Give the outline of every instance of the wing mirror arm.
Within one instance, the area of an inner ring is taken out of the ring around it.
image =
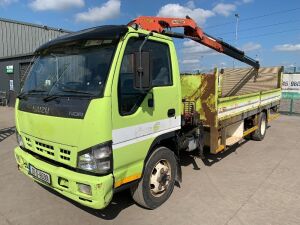
[[[149,37],[153,35],[152,31],[151,33],[150,31],[145,37],[144,41],[143,41],[139,47],[138,58],[138,65],[136,70],[137,70],[138,79],[139,81],[139,86],[138,84],[140,91],[143,91],[142,77],[144,72],[142,57],[143,58],[142,50],[147,41],[148,41]]]

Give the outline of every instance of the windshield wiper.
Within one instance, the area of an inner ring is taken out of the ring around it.
[[[45,90],[37,89],[33,89],[31,90],[30,90],[26,92],[20,93],[17,97],[20,99],[25,99],[26,101],[28,94],[35,93],[45,93],[46,91]]]
[[[69,89],[66,90],[64,90],[60,92],[69,93],[74,93],[83,94],[91,97],[96,96],[95,94],[88,92],[81,91]],[[55,99],[62,97],[69,97],[71,96],[57,95],[57,93],[47,96],[44,98],[42,99],[46,102],[48,102]],[[73,95],[76,96],[80,96],[78,95]]]
[[[50,95],[43,98],[44,101],[47,102],[55,99],[60,97],[61,96],[54,94],[56,95]]]
[[[92,96],[96,96],[96,95],[90,92],[81,91],[77,90],[69,89],[64,89],[66,90],[62,90],[62,92],[73,93],[83,94]]]

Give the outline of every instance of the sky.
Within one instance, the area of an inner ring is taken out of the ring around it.
[[[283,1],[277,0],[175,0],[169,1],[161,0],[49,0],[0,0],[0,17],[75,31],[90,27],[108,24],[126,24],[134,18],[142,15],[170,17],[184,17],[189,14],[206,33],[223,40],[243,50],[249,56],[260,61],[261,66],[293,66],[300,67],[300,0],[287,0]],[[177,51],[181,71],[185,72],[198,70],[205,71],[217,67],[229,68],[246,66],[245,64],[235,61],[231,58],[215,52],[191,40],[182,40],[174,39]]]

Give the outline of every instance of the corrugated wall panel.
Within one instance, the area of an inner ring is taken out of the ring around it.
[[[30,48],[30,42],[29,27],[27,26],[23,27],[25,28],[25,37],[24,35],[25,43],[25,47],[26,45],[25,50],[26,52],[30,52],[34,50],[32,49],[31,51]]]
[[[43,28],[43,27],[13,22],[2,20],[0,20],[0,40],[1,38],[0,47],[0,58],[10,57],[18,55],[31,54],[36,48],[52,39],[62,35],[67,34],[67,32],[63,32],[56,30]]]
[[[13,27],[12,25],[12,33],[13,45],[12,54],[17,55],[18,53],[19,46],[18,45],[18,38],[19,40],[18,36],[18,32],[17,27],[15,24]]]
[[[4,36],[3,27],[3,23],[4,22],[0,21],[0,40],[3,40],[4,39],[3,34]],[[3,53],[4,49],[4,41],[1,41],[0,44],[0,55],[4,55],[4,51]]]
[[[5,23],[1,24],[3,25],[3,44],[4,42],[3,49],[3,54],[5,55],[9,54],[7,52],[7,47],[8,43],[7,38],[7,24]]]
[[[25,33],[25,29],[22,25],[20,29],[21,30],[21,34],[20,38],[22,42],[22,52],[26,52],[26,44]]]
[[[39,46],[43,43],[45,42],[42,42],[41,37],[42,39],[42,35],[43,31],[42,33],[41,29],[37,29],[36,34],[36,38],[37,46]]]

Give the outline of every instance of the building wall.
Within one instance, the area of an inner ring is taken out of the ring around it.
[[[19,93],[21,88],[20,85],[21,82],[20,77],[20,67],[21,63],[27,63],[31,61],[32,57],[33,56],[24,56],[26,57],[12,58],[4,60],[0,60],[0,91],[5,91],[9,96],[10,94],[10,100],[11,100],[9,105],[12,106],[14,105],[15,96]],[[8,66],[9,65],[13,65],[14,72],[10,74],[6,74],[6,66]],[[13,82],[13,88],[14,89],[10,90],[10,80],[14,81]]]
[[[69,33],[68,31],[51,28],[46,27],[32,24],[9,20],[1,19],[0,17],[0,58],[3,58],[28,54],[34,52],[36,48],[45,43],[59,36],[64,35]]]
[[[32,55],[36,48],[45,43],[62,35],[70,33],[70,31],[27,23],[23,22],[16,21],[4,19],[0,18],[0,91],[3,92],[3,91],[7,92],[10,97],[10,105],[13,106],[14,105],[15,97],[21,90],[20,83],[21,85],[20,74],[20,65],[23,63],[30,63],[33,56]],[[13,65],[14,72],[11,74],[6,73],[6,66],[10,66],[8,65]],[[13,82],[13,90],[10,90],[10,80],[14,81]]]

